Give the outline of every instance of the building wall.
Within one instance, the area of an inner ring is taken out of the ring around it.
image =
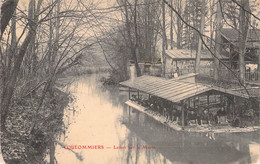
[[[165,67],[166,77],[170,78],[172,77],[174,73],[178,72],[178,76],[183,75],[191,73],[194,73],[195,64],[195,60],[179,60],[177,61],[167,56],[166,59],[166,65]],[[213,62],[211,61],[202,61],[201,60],[200,65],[202,69],[201,73],[205,74],[206,75],[210,75],[210,69],[213,68]]]

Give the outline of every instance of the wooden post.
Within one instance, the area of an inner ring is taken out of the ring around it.
[[[129,116],[128,114],[129,125],[131,122],[131,111],[130,113],[131,107],[129,105]]]
[[[233,120],[235,117],[235,96],[233,96],[233,101],[232,105],[233,111]]]
[[[184,122],[185,124],[184,119],[184,106],[183,101],[181,101],[181,105],[182,117],[182,130],[184,130]]]
[[[131,90],[129,86],[129,100],[131,97],[130,98],[131,95],[130,94]]]
[[[178,69],[178,63],[176,59],[176,72]],[[178,72],[177,71],[177,73],[178,73]]]
[[[210,106],[209,97],[210,95],[208,93],[207,97],[207,101],[208,111],[209,113],[209,104]]]

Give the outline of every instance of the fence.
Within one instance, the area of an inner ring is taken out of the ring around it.
[[[220,68],[219,72],[219,76],[221,79],[232,80],[236,79],[236,77],[239,77],[239,70],[232,70],[232,73],[229,69],[225,68]],[[209,77],[213,77],[214,75],[214,70],[213,66],[209,65],[203,65],[205,66],[200,66],[200,68],[199,72],[200,76]],[[260,81],[259,76],[260,78],[260,73],[258,71],[254,71],[254,72],[246,70],[245,73],[245,80],[247,81],[254,82],[258,82]],[[192,73],[194,72],[194,68],[190,68],[186,69],[183,69],[179,71],[180,73],[180,75],[189,74],[187,73]]]

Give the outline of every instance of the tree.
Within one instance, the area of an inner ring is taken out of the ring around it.
[[[29,21],[29,30],[27,35],[24,40],[18,53],[14,60],[13,69],[11,69],[9,77],[4,76],[3,89],[3,95],[1,105],[2,110],[1,111],[1,127],[2,131],[6,131],[5,125],[5,121],[8,114],[8,111],[12,96],[16,85],[15,85],[19,74],[21,65],[25,54],[30,42],[35,35],[36,35],[36,31],[38,24],[38,22],[31,23],[33,22],[30,19]],[[37,4],[37,8],[36,15],[40,12],[40,8],[41,6],[42,0],[39,0]],[[6,68],[5,70],[5,74],[7,72]],[[38,16],[35,17],[37,17],[36,20],[38,19]]]
[[[202,12],[207,13],[207,11],[205,7],[205,11],[202,11],[203,6],[203,2],[202,0],[196,1],[187,0],[186,2],[183,19],[195,28],[199,30],[201,27]],[[182,45],[184,47],[192,50],[196,50],[198,47],[199,37],[197,33],[187,25],[184,25],[183,30],[183,35],[180,31],[180,34],[182,34],[182,36],[179,36],[180,40],[183,42]],[[181,25],[180,28],[181,30],[182,28],[183,21],[179,20],[181,23],[176,23]],[[207,24],[203,25],[206,26],[203,28],[206,28]],[[177,37],[177,43],[178,41],[178,35]]]
[[[117,2],[120,7],[123,16],[122,18],[125,24],[125,31],[126,45],[129,49],[131,53],[131,58],[135,63],[137,74],[140,77],[141,73],[138,63],[140,62],[153,61],[156,55],[156,46],[158,41],[157,37],[161,26],[159,18],[161,10],[157,11],[158,6],[161,4],[153,0],[153,1],[144,0],[144,1],[137,2],[139,1],[119,0]]]
[[[8,0],[4,1],[4,2],[1,7],[1,36],[0,38],[2,38],[3,33],[5,30],[14,13],[17,6],[19,0]]]
[[[203,40],[199,39],[198,47],[196,55],[195,70],[196,73],[199,73],[201,53],[202,45],[202,41]],[[206,3],[205,1],[202,1],[201,15],[201,19],[200,26],[201,24],[200,31],[202,35],[204,32],[205,23],[205,19]]]
[[[180,49],[182,48],[183,36],[183,28],[184,24],[183,23],[178,16],[176,16],[177,22],[177,32],[176,30],[177,36],[177,48]],[[183,4],[186,4],[181,0],[175,0],[177,8],[178,13],[180,13],[180,15],[183,15]],[[187,1],[186,2],[187,4]]]
[[[221,21],[222,23],[222,16],[220,8],[221,6],[220,2],[217,3],[217,7],[216,24],[215,41],[215,55],[218,57],[222,56],[221,55],[221,35],[220,31],[221,32],[222,25]],[[217,80],[219,79],[219,71],[220,63],[219,58],[216,58],[215,56],[214,61],[214,79]]]
[[[165,50],[168,49],[167,39],[166,34],[166,29],[165,14],[165,4],[166,3],[162,2],[162,58],[161,56],[162,60],[161,58],[162,64],[162,75],[164,78],[165,74],[165,69],[166,61]]]
[[[62,5],[59,0],[55,1],[31,0],[29,2],[28,10],[19,7],[19,10],[15,10],[17,3],[11,3],[7,0],[2,7],[8,8],[9,7],[14,8],[15,17],[11,18],[12,20],[10,26],[7,25],[9,21],[10,14],[9,10],[2,10],[1,25],[1,83],[1,94],[0,98],[1,116],[1,131],[3,135],[8,136],[13,135],[12,130],[6,128],[6,120],[13,105],[17,104],[13,102],[28,100],[32,100],[31,111],[34,116],[30,121],[28,132],[32,138],[36,135],[43,120],[39,119],[42,116],[41,111],[46,108],[46,102],[51,103],[51,97],[55,97],[54,93],[57,86],[56,81],[69,69],[80,63],[84,50],[89,48],[93,43],[92,36],[86,36],[86,27],[90,24],[82,23],[89,14],[80,9],[81,5],[77,4]],[[57,135],[57,131],[45,134],[49,137]],[[16,25],[23,31],[16,36]],[[22,134],[18,134],[16,138],[27,138]],[[7,32],[2,36],[4,30]],[[29,144],[34,141],[32,139]],[[11,4],[16,6],[9,6]],[[62,29],[63,33],[60,32]]]
[[[245,79],[245,63],[244,59],[245,57],[246,44],[247,40],[247,36],[249,28],[250,19],[249,14],[244,10],[250,11],[249,4],[249,0],[241,0],[240,4],[241,4],[242,7],[240,7],[239,31],[239,42],[240,40],[239,49],[239,66],[240,78],[243,83],[244,83]]]

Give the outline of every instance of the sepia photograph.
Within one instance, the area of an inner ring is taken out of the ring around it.
[[[260,164],[260,0],[0,0],[0,159],[0,164]]]

